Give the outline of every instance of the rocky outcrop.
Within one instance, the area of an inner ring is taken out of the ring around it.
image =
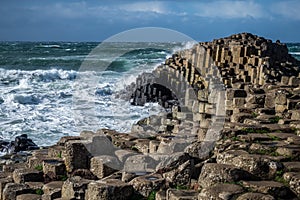
[[[0,151],[3,152],[10,153],[14,153],[22,151],[34,150],[39,148],[32,140],[28,138],[27,134],[23,134],[21,135],[16,137],[15,140],[10,142],[6,141],[0,141]]]
[[[59,199],[200,199],[300,199],[299,175],[300,171],[300,85],[300,63],[289,54],[285,45],[247,33],[243,33],[209,42],[196,44],[193,48],[176,53],[151,73],[140,75],[135,82],[126,89],[132,92],[120,92],[119,97],[131,99],[133,105],[142,105],[147,102],[157,102],[165,108],[166,112],[141,120],[132,127],[131,133],[119,133],[115,131],[104,129],[95,132],[85,131],[76,137],[63,137],[57,144],[47,148],[33,151],[32,154],[13,154],[17,159],[4,162],[0,176],[1,199]]]

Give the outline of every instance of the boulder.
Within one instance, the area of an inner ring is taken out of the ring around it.
[[[44,180],[42,172],[34,169],[30,169],[23,168],[19,169],[14,170],[13,174],[13,178],[15,183],[24,183],[29,181],[34,182],[42,182]]]
[[[43,161],[43,172],[45,176],[51,180],[59,180],[59,178],[66,175],[66,168],[64,163],[62,159],[46,159],[44,160]]]
[[[88,169],[89,167],[90,152],[88,151],[86,147],[82,142],[83,141],[72,140],[70,141],[69,141],[65,144],[65,148],[62,154],[62,155],[64,158],[66,169],[69,172],[71,172],[77,169]]]
[[[238,185],[232,184],[221,184],[219,183],[215,185],[207,188],[202,189],[198,196],[198,200],[209,200],[207,199],[222,200],[233,199],[244,191],[242,187]]]
[[[84,179],[92,180],[96,180],[98,179],[97,176],[94,175],[90,170],[86,169],[78,169],[74,171],[73,171],[71,175],[71,177],[76,176],[78,176]]]
[[[114,156],[103,155],[101,156],[97,156],[92,158],[90,162],[90,171],[100,179],[101,179],[108,176],[121,169],[121,164],[119,160]]]
[[[64,149],[64,146],[58,145],[54,145],[48,148],[48,153],[47,153],[49,157],[54,158],[62,158],[62,153]]]
[[[117,149],[118,148],[114,147],[112,141],[110,140],[110,136],[106,136],[102,130],[100,130],[95,133],[90,131],[82,131],[80,134],[81,137],[86,139],[85,140],[81,142],[84,144],[89,153],[93,156],[109,155],[113,157],[114,153]]]
[[[69,141],[76,140],[80,140],[84,138],[77,136],[64,136],[62,137],[61,137],[59,141],[58,140],[57,145],[61,146],[65,146],[65,144]]]
[[[237,182],[243,180],[250,180],[255,179],[255,177],[249,173],[232,165],[221,164],[213,163],[206,163],[202,168],[201,173],[198,180],[199,185],[204,188],[208,188],[218,183],[230,183]]]
[[[155,195],[155,200],[167,200],[166,193],[166,191],[162,190],[161,191],[157,191]]]
[[[105,200],[112,200],[116,199],[121,200],[125,200],[130,199],[130,198],[133,194],[133,189],[132,185],[130,185],[121,181],[114,179],[107,179],[109,180],[101,181],[94,181],[88,184],[88,186],[87,190],[85,194],[85,199],[94,200],[98,200],[100,199]]]
[[[152,191],[157,191],[163,188],[165,182],[162,176],[158,174],[148,174],[150,175],[140,176],[135,178],[128,183],[133,186],[134,190],[138,192],[140,194],[145,197],[148,197]]]
[[[44,185],[42,189],[43,189],[44,194],[43,195],[43,200],[50,200],[58,198],[60,198],[62,193],[62,189],[63,181],[55,181],[48,183]]]
[[[300,198],[300,173],[298,172],[288,172],[283,175],[284,180],[288,183],[291,189],[297,194],[298,198]]]
[[[154,172],[156,167],[158,163],[157,161],[148,155],[136,155],[132,156],[129,156],[131,157],[127,158],[124,164],[124,170],[127,172],[131,173],[148,172]]]
[[[257,192],[266,194],[270,194],[278,198],[294,198],[295,196],[291,190],[283,184],[278,182],[272,181],[243,181],[242,183],[244,187],[254,192]]]
[[[193,190],[180,190],[172,189],[168,189],[166,193],[167,194],[167,198],[165,199],[170,200],[198,200],[198,192],[197,192]]]
[[[278,163],[274,157],[274,159],[270,156],[266,155],[250,154],[247,152],[243,150],[228,150],[228,151],[221,153],[217,155],[217,163],[224,164],[233,165],[239,168],[249,172],[259,177],[266,178],[271,178],[275,176],[276,175],[276,171],[280,170],[282,165],[279,161]]]
[[[42,196],[37,194],[21,194],[23,195],[18,195],[16,198],[16,200],[41,200],[42,198]]]
[[[174,169],[170,171],[163,173],[163,176],[169,185],[175,186],[182,185],[187,185],[190,183],[192,174],[193,174],[194,170],[194,164],[192,160],[189,160],[184,163],[180,165],[179,166],[177,169]]]
[[[3,191],[6,185],[6,184],[14,182],[13,181],[13,180],[9,175],[8,177],[2,178],[0,180],[0,199],[3,199]]]
[[[62,191],[62,198],[73,199],[84,199],[86,194],[86,192],[88,185],[91,181],[91,180],[84,179],[78,176],[76,176],[68,179],[63,183],[61,193]]]
[[[239,196],[236,200],[251,200],[249,199],[254,200],[274,200],[276,199],[272,196],[268,194],[257,193],[249,192],[244,194],[243,194]]]
[[[15,145],[14,150],[16,152],[23,151],[34,150],[39,148],[32,140],[28,138],[27,134],[23,134],[21,135],[16,137],[14,143],[14,147]]]
[[[15,200],[18,194],[19,195],[24,194],[33,193],[33,192],[29,187],[28,185],[21,183],[22,184],[14,183],[7,183],[4,188],[2,195],[2,200]]]
[[[27,134],[23,134],[21,135],[16,137],[14,141],[9,142],[3,141],[0,142],[1,146],[0,149],[1,151],[10,152],[18,152],[22,151],[35,150],[40,148],[32,141],[32,140],[28,138]]]

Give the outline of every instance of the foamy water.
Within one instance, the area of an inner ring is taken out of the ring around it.
[[[123,132],[130,131],[132,124],[140,119],[159,112],[163,109],[157,104],[148,104],[143,107],[132,106],[129,102],[114,98],[114,93],[134,81],[137,75],[145,71],[149,72],[165,60],[167,56],[171,54],[174,47],[178,48],[183,44],[123,44],[111,44],[98,55],[86,56],[97,45],[93,43],[59,43],[53,44],[19,43],[12,45],[3,42],[0,57],[5,59],[0,60],[0,139],[11,141],[18,135],[26,133],[38,146],[47,146],[56,143],[61,136],[78,135],[81,130],[96,130],[100,128],[108,128]],[[98,70],[80,72],[80,65],[84,60],[106,62],[109,66],[106,71],[96,71]],[[130,52],[114,60],[110,55],[121,49]],[[78,76],[85,76],[96,81],[92,87],[86,82],[78,81]],[[140,50],[143,46],[149,50]]]
[[[100,128],[108,128],[123,132],[130,131],[132,124],[143,118],[161,112],[162,108],[156,103],[139,106],[132,106],[129,102],[114,98],[114,94],[136,80],[137,75],[143,72],[150,72],[175,51],[185,48],[191,47],[193,43],[182,44],[172,43],[117,43],[109,44],[96,55],[86,56],[99,44],[93,43],[6,43],[0,43],[0,139],[11,141],[18,135],[26,133],[38,146],[46,146],[54,144],[63,136],[78,135],[81,130],[96,130]],[[104,71],[91,70],[83,72],[79,70],[82,63],[85,59],[91,61],[95,61],[108,64],[108,68]],[[78,81],[78,76],[85,76],[95,81],[92,86],[84,81]],[[122,50],[127,53],[116,60],[112,56],[115,52]],[[299,55],[299,45],[292,44],[293,52],[295,56]]]

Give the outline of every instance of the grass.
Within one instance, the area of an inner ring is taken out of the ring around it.
[[[277,116],[270,118],[269,121],[271,123],[278,123],[280,119],[283,119],[281,117]]]
[[[300,130],[294,127],[291,127],[291,129],[292,133],[297,134],[297,132]]]
[[[239,182],[224,182],[224,184],[233,184],[238,185],[243,187],[243,186],[242,182],[238,181]]]
[[[279,154],[275,151],[271,152],[268,154],[271,156],[279,156]]]
[[[36,164],[35,169],[39,171],[43,171],[43,166],[41,165],[37,165]]]
[[[188,186],[182,185],[176,185],[175,189],[176,188],[178,190],[185,190],[189,189]]]
[[[243,132],[250,133],[258,133],[263,134],[264,133],[268,133],[271,131],[269,129],[265,128],[246,128],[242,129]]]
[[[62,158],[62,152],[59,152],[57,156],[58,158]]]
[[[276,175],[274,179],[275,179],[275,181],[282,183],[287,186],[288,184],[288,183],[283,177],[284,171],[282,170],[280,170],[276,172]]]
[[[275,179],[276,182],[281,182],[279,183],[287,184],[287,183],[282,176],[276,176]]]
[[[235,136],[231,138],[233,142],[234,141],[241,141],[239,137]]]
[[[252,112],[251,114],[253,118],[254,118],[258,117],[259,114],[255,112]]]
[[[36,188],[35,193],[39,195],[43,195],[44,193],[42,189],[37,189]]]
[[[156,199],[155,195],[156,197],[156,191],[151,191],[151,192],[148,197],[147,200],[155,200]]]
[[[139,152],[137,151],[139,151],[137,147],[135,146],[133,146],[132,145],[131,150]]]
[[[272,148],[268,149],[261,149],[250,152],[253,154],[266,155],[274,156],[278,156],[280,155],[276,152],[276,148]]]
[[[279,141],[281,139],[279,137],[271,135],[268,135],[268,137],[269,137],[274,141]]]
[[[262,155],[266,155],[270,152],[269,151],[264,149],[260,149],[253,152],[253,153]]]
[[[65,175],[60,175],[59,174],[58,179],[62,181],[65,181],[69,178]]]

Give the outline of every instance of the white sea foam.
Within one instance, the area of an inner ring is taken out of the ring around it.
[[[180,45],[182,46],[180,46],[173,48],[172,53],[173,54],[179,51],[182,51],[183,50],[192,48],[195,44],[198,44],[194,41],[186,41],[188,42],[184,42]]]
[[[162,108],[156,103],[150,103],[143,106],[132,106],[129,102],[119,99],[115,99],[113,94],[133,82],[140,73],[145,72],[150,72],[158,65],[164,61],[163,56],[167,55],[165,51],[159,51],[160,58],[151,58],[149,63],[149,58],[136,58],[128,61],[126,70],[121,72],[111,71],[101,71],[103,72],[89,71],[79,72],[72,70],[53,69],[28,71],[24,70],[14,70],[0,69],[0,138],[8,140],[13,140],[15,136],[25,133],[36,143],[41,146],[46,145],[51,145],[57,142],[60,137],[70,135],[78,135],[81,130],[96,130],[100,128],[108,128],[123,132],[127,132],[131,130],[132,124],[145,117],[158,113]],[[89,61],[112,61],[111,54],[107,53],[106,57],[93,56],[88,58]],[[45,45],[46,48],[58,48],[58,46]],[[78,76],[82,78],[81,81],[77,81]],[[41,54],[39,58],[44,58]],[[186,44],[187,47],[192,44]],[[123,56],[122,59],[127,60]],[[92,83],[94,87],[90,87]]]
[[[300,55],[300,52],[290,52],[290,54],[295,55]]]

